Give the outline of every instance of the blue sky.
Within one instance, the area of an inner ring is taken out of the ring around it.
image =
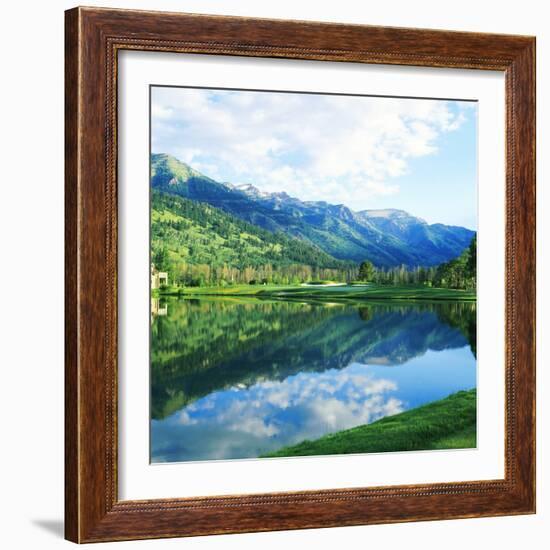
[[[303,200],[322,200],[336,204],[345,204],[353,210],[388,208],[402,209],[431,223],[437,222],[477,229],[477,104],[471,102],[377,97],[153,87],[151,93],[151,136],[153,153],[169,153],[216,180],[240,184],[252,184],[261,190],[269,192],[284,191]]]

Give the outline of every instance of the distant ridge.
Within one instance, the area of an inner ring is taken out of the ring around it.
[[[356,213],[343,204],[335,205],[320,201],[302,201],[283,192],[267,193],[250,184],[237,185],[217,182],[170,155],[164,154],[153,154],[151,160],[151,186],[160,191],[209,204],[271,232],[282,232],[290,236],[310,243],[337,259],[358,262],[368,259],[380,267],[393,267],[403,265],[408,267],[437,265],[459,256],[470,243],[476,232],[465,228],[440,224],[431,224],[400,209],[363,210]]]

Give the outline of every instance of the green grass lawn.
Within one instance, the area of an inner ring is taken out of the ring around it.
[[[351,285],[330,287],[289,287],[276,290],[267,289],[257,294],[261,296],[270,294],[282,297],[322,298],[341,299],[407,300],[476,300],[476,293],[472,291],[427,287],[419,285],[395,286],[373,285],[366,286],[355,286]]]
[[[266,295],[284,290],[290,290],[294,288],[300,288],[287,285],[255,285],[241,284],[239,285],[201,287],[170,287],[158,290],[158,295],[199,296],[257,296],[265,293]]]
[[[264,456],[269,457],[280,457],[404,451],[468,448],[476,448],[476,389],[461,391],[451,395],[444,399],[395,415],[384,418],[370,424],[330,434],[313,441],[306,440],[296,445],[282,448]]]
[[[398,300],[402,301],[411,300],[438,300],[447,301],[451,300],[470,301],[476,301],[476,291],[435,288],[418,285],[396,286],[373,285],[366,286],[325,286],[253,285],[233,285],[225,287],[200,287],[170,288],[161,290],[160,295],[234,295],[297,299],[301,298],[341,300]]]

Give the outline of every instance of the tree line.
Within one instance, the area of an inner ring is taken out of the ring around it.
[[[339,282],[350,282],[356,279],[357,268],[350,268],[346,270],[319,267],[302,264],[296,264],[277,266],[270,264],[240,268],[226,264],[219,266],[208,264],[193,264],[182,262],[175,264],[164,260],[165,256],[162,251],[158,254],[153,256],[153,262],[158,271],[168,271],[171,284],[178,286],[200,287],[205,286],[228,286],[234,284],[248,284],[252,285],[263,284],[289,285],[320,280],[327,280]]]
[[[383,285],[421,285],[457,289],[476,289],[476,240],[475,236],[470,245],[459,257],[438,266],[409,268],[403,265],[391,268],[377,268],[368,260],[346,269],[325,268],[303,264],[276,266],[270,263],[258,266],[248,266],[241,268],[229,265],[195,264],[185,262],[171,263],[166,247],[159,248],[152,258],[156,268],[160,271],[168,271],[171,283],[180,286],[198,287],[203,286],[226,286],[234,284],[297,284],[318,281],[330,281],[347,283],[360,282],[367,282]]]
[[[383,285],[396,285],[419,284],[441,288],[464,289],[476,289],[477,239],[475,235],[468,248],[458,257],[434,267],[424,267],[420,266],[410,269],[405,266],[383,269],[375,267],[368,259],[360,264],[358,272],[358,280],[371,282]]]

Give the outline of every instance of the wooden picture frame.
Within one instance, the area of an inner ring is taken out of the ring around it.
[[[534,37],[427,30],[90,8],[76,8],[66,12],[66,162],[65,175],[66,197],[66,391],[65,395],[66,479],[65,514],[66,538],[75,542],[90,542],[430,520],[535,513],[535,41]],[[505,76],[506,100],[506,223],[505,478],[499,479],[432,484],[162,500],[119,501],[117,489],[117,53],[125,49],[238,56],[250,56],[502,71]]]

